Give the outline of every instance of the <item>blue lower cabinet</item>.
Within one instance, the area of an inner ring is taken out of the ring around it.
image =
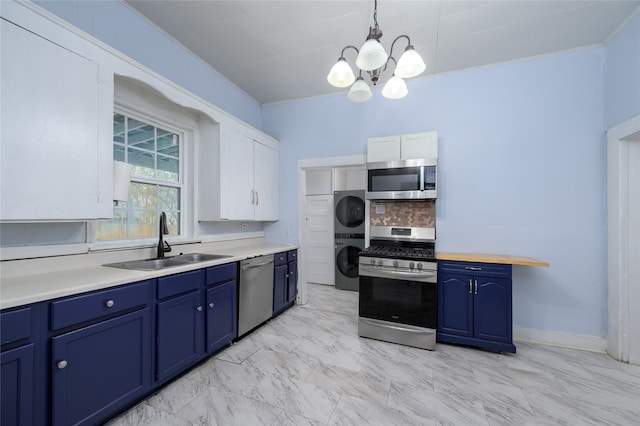
[[[236,281],[234,280],[219,284],[206,290],[206,335],[207,353],[211,353],[215,352],[229,344],[237,336],[236,285]]]
[[[156,377],[157,381],[163,381],[179,373],[200,359],[204,353],[204,310],[201,290],[185,294],[157,303],[157,316]]]
[[[0,354],[0,362],[1,366],[0,375],[1,384],[0,393],[1,402],[0,413],[0,425],[29,425],[33,424],[33,420],[32,416],[34,387],[33,379],[34,371],[34,344],[31,343],[14,349],[5,351]]]
[[[145,308],[63,334],[52,339],[52,417],[54,425],[91,425],[100,423],[149,391],[151,387],[151,329],[149,308]]]
[[[292,251],[275,254],[274,265],[274,285],[273,312],[274,316],[282,312],[293,304],[297,295],[297,250],[290,250]]]
[[[447,261],[438,263],[438,313],[437,340],[441,342],[456,343],[479,347],[490,350],[516,353],[516,348],[512,341],[512,294],[511,265],[501,265]]]

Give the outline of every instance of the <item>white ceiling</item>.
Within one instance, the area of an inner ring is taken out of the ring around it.
[[[128,0],[128,4],[262,104],[323,95],[347,90],[334,88],[326,82],[326,75],[339,56],[343,47],[352,44],[360,48],[373,22],[373,1],[341,1],[319,0],[278,1]],[[378,23],[384,34],[381,41],[388,52],[395,37],[405,33],[426,62],[426,71],[418,78],[444,72],[523,58],[603,43],[640,7],[640,1],[431,1],[379,0],[378,5]],[[355,71],[355,51],[349,49],[344,55]],[[407,43],[401,39],[396,45],[393,56],[398,58]],[[381,79],[382,84],[390,75],[388,70]]]

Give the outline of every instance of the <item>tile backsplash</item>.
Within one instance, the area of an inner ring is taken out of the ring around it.
[[[427,200],[423,201],[371,201],[370,206],[370,226],[397,226],[410,227],[431,228],[435,228],[435,200]]]

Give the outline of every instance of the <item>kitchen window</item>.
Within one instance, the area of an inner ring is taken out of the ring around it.
[[[162,123],[153,123],[148,119],[144,119],[128,112],[115,110],[113,122],[113,150],[114,160],[126,162],[133,165],[128,202],[121,201],[114,205],[114,214],[112,219],[98,222],[96,230],[96,240],[101,241],[126,240],[140,240],[158,237],[158,217],[163,210],[167,216],[169,236],[182,236],[183,195],[184,191],[182,156],[184,132]]]

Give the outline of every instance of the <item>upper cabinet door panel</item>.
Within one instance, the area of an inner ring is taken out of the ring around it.
[[[99,69],[97,64],[62,47],[4,20],[0,20],[2,45],[1,60],[1,187],[0,220],[15,220],[83,219],[104,217],[105,209],[111,210],[111,198],[101,190],[99,178],[100,161],[112,161],[100,157],[99,141]]]
[[[387,137],[368,138],[367,158],[367,162],[375,162],[392,161],[400,159],[401,148],[400,145],[400,136],[391,136]]]
[[[279,182],[279,157],[277,151],[258,142],[254,142],[255,188],[256,193],[255,216],[255,220],[260,221],[273,221],[278,220],[279,208],[279,198],[278,194]]]
[[[434,132],[428,132],[415,134],[403,135],[401,137],[401,160],[416,159],[437,158],[437,132],[433,131]]]
[[[220,215],[222,219],[241,220],[253,220],[255,196],[254,192],[253,151],[253,139],[232,127],[222,127],[221,131],[220,154]]]

